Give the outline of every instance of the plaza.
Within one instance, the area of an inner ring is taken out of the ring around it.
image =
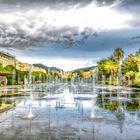
[[[31,85],[30,87],[22,86],[17,86],[10,88],[0,88],[0,93],[5,92],[5,94],[8,92],[14,93],[15,92],[23,94],[25,96],[12,97],[8,97],[0,98],[1,102],[5,102],[9,101],[10,105],[16,103],[16,105],[9,110],[0,114],[0,138],[3,140],[27,140],[25,139],[36,140],[40,139],[43,140],[96,140],[108,140],[108,136],[110,140],[126,140],[138,139],[140,136],[139,126],[140,122],[140,110],[139,112],[140,104],[139,100],[140,96],[140,91],[135,89],[123,88],[118,88],[110,86],[93,85],[93,83],[65,83],[57,82],[59,83],[54,83],[35,85]]]

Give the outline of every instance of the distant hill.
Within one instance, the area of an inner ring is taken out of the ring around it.
[[[35,66],[48,70],[49,69],[53,71],[58,71],[59,72],[63,71],[63,70],[56,67],[49,67],[39,63],[40,64],[32,64]]]
[[[32,64],[35,66],[48,70],[49,69],[53,71],[64,72],[63,70],[56,67],[49,67],[39,63],[37,64]],[[76,72],[80,70],[84,71],[88,71],[98,67],[96,66],[92,66],[90,67],[81,68],[77,69],[71,71]]]
[[[89,67],[81,68],[73,70],[73,72],[76,72],[80,70],[83,71],[87,71],[92,70],[98,67],[96,66],[93,66]]]

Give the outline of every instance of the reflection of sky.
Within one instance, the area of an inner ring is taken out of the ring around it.
[[[70,0],[69,1],[63,0],[55,0],[51,2],[50,0],[42,0],[38,1],[28,0],[23,1],[13,0],[10,1],[6,0],[0,0],[0,50],[4,50],[9,52],[16,56],[20,60],[30,63],[42,63],[49,66],[56,66],[61,68],[65,70],[69,70],[81,67],[95,65],[98,60],[102,58],[110,55],[116,47],[121,47],[125,50],[125,55],[133,53],[139,49],[140,39],[140,22],[139,18],[140,8],[140,0],[96,0],[93,1],[89,0],[86,1],[82,0],[78,1]]]
[[[65,136],[69,134],[78,136],[84,140],[88,137],[89,139],[93,140],[93,131],[95,139],[101,139],[108,140],[108,136],[112,140],[116,138],[124,140],[129,139],[127,140],[137,139],[140,135],[139,127],[140,119],[138,110],[128,111],[129,110],[124,110],[125,115],[125,119],[120,119],[116,117],[117,111],[110,111],[104,108],[99,107],[100,104],[96,104],[92,106],[93,99],[87,100],[86,101],[87,97],[93,97],[92,93],[93,89],[92,88],[92,84],[85,84],[88,86],[78,85],[66,85],[60,84],[59,85],[50,84],[50,89],[56,89],[51,92],[47,92],[45,97],[39,97],[35,96],[31,101],[32,109],[33,114],[38,116],[33,120],[24,120],[18,117],[19,115],[23,114],[27,114],[29,110],[28,110],[30,102],[30,98],[28,97],[23,98],[23,103],[19,104],[18,106],[11,110],[6,113],[0,114],[1,120],[7,118],[3,123],[0,123],[0,138],[2,133],[8,130],[8,136],[14,137],[14,134],[16,134],[16,137],[23,137],[27,139],[26,136],[34,136],[30,134],[33,134],[37,137],[46,136],[50,129],[52,133],[48,135],[55,134],[57,129],[60,128],[60,134]],[[92,121],[88,119],[91,113],[93,107],[95,107],[97,115],[101,115],[105,118],[102,120],[96,120]],[[65,106],[56,109],[56,102],[60,100],[62,102],[64,98],[64,104],[59,104]],[[98,89],[95,88],[95,90],[101,89],[104,90],[110,94],[109,90],[98,87]],[[121,135],[120,130],[120,126],[123,130]],[[20,86],[19,91],[24,91]],[[61,94],[57,94],[58,89]],[[21,129],[22,133],[15,133],[20,131]],[[74,96],[78,99],[73,100]],[[44,87],[42,85],[43,90],[45,88],[45,84]],[[73,105],[73,101],[77,104]],[[5,89],[10,90],[9,88],[5,88]],[[82,100],[79,99],[83,96]],[[58,88],[54,88],[55,85]],[[84,89],[90,89],[87,91]],[[31,125],[31,131],[29,130],[30,128]],[[107,97],[107,102],[109,99]],[[42,94],[42,92],[39,93]],[[41,92],[41,87],[40,90]],[[30,92],[33,93],[35,92]],[[106,98],[106,93],[105,96]],[[50,122],[50,127],[49,125]]]

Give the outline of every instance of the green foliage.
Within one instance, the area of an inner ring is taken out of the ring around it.
[[[13,71],[14,68],[15,70],[14,66],[10,65],[6,66],[4,69],[7,71],[12,73]]]
[[[3,72],[7,72],[4,68],[0,62],[0,71]]]
[[[139,72],[135,74],[134,85],[140,87],[140,72]]]
[[[140,78],[139,74],[140,70],[140,50],[134,55],[129,55],[124,61],[121,67],[122,67],[122,76],[125,77],[125,85],[128,85],[129,82],[131,82],[131,85],[134,86],[140,86]],[[120,62],[123,57],[124,53],[122,49],[121,48],[117,48],[114,53],[111,57],[100,60],[97,64],[98,64],[98,68],[100,77],[102,76],[100,75],[105,75],[106,77],[106,83],[108,83],[109,79],[109,75],[112,75],[113,81],[111,82],[116,83],[115,81],[117,80],[118,67]]]
[[[28,77],[29,72],[25,71],[22,71],[16,70],[16,78],[15,76],[16,80],[16,84],[24,84],[24,80],[25,76]]]
[[[133,71],[129,71],[125,73],[125,76],[128,78],[134,78],[135,76],[135,72]]]
[[[106,58],[108,59],[103,59],[98,62],[98,65],[99,75],[104,75],[109,76],[110,74],[115,75],[117,73],[118,67],[118,63],[114,60],[110,58]]]
[[[67,80],[70,81],[71,81],[72,77],[73,77],[73,73],[71,72],[68,76]]]
[[[24,84],[24,80],[26,76],[27,79],[29,75],[29,72],[27,71],[22,71],[15,69],[15,67],[11,65],[9,65],[4,68],[3,67],[1,63],[0,66],[0,71],[5,72],[12,73],[14,72],[15,74],[15,78],[12,74],[12,76],[8,76],[7,79],[7,85],[14,85],[12,84],[16,85],[20,84]],[[34,78],[33,80],[35,80],[32,82],[37,83],[41,82],[41,83],[46,81],[46,74],[42,72],[38,71],[39,72],[33,72],[32,75]],[[12,70],[15,70],[15,73],[14,71]]]
[[[1,63],[0,65],[0,71],[3,71],[4,69]]]
[[[46,74],[42,72],[38,71],[39,72],[32,72],[33,79],[33,83],[42,83],[46,81]]]
[[[101,75],[106,73],[105,70],[105,65],[108,60],[109,59],[104,59],[100,60],[98,63],[97,61],[99,73]]]
[[[136,56],[135,55],[131,55],[127,57],[123,63],[122,68],[122,72],[125,73],[130,71],[137,72],[139,71],[138,68],[137,62],[138,63],[136,60]]]
[[[134,55],[129,55],[125,60],[123,63],[122,69],[122,73],[128,78],[130,78],[132,82],[132,86],[140,86],[140,74],[139,76],[140,68],[140,50]]]
[[[52,80],[55,80],[56,77],[59,77],[59,73],[56,71],[51,71],[50,76],[51,74]]]
[[[78,70],[77,73],[78,76],[82,78],[83,78],[83,71],[82,70]]]

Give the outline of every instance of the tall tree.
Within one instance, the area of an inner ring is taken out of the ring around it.
[[[119,62],[120,62],[124,55],[124,50],[123,52],[122,48],[116,48],[115,52],[114,53],[114,58]]]

